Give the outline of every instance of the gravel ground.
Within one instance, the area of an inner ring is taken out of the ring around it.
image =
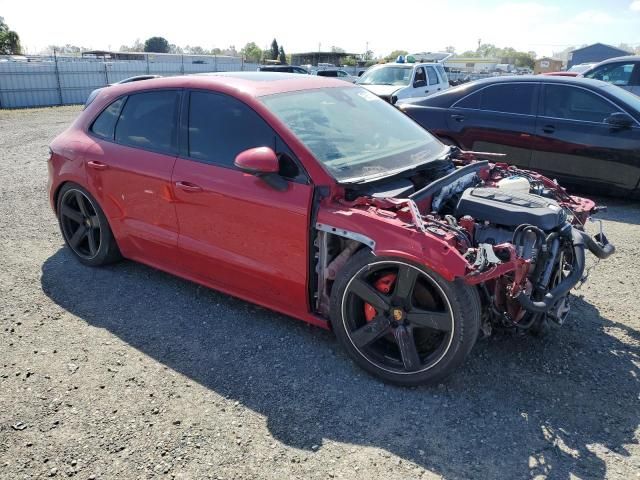
[[[640,478],[640,281],[637,270],[640,251],[640,206],[607,199],[611,209],[605,216],[609,236],[618,246],[618,255],[600,263],[576,299],[567,324],[544,339],[498,335],[479,342],[461,371],[436,388],[403,389],[385,385],[358,370],[339,349],[332,334],[129,261],[101,269],[82,267],[65,249],[46,196],[46,145],[80,111],[76,106],[36,110],[0,111],[0,319],[0,477],[8,479],[56,477],[101,478],[342,478],[346,479],[515,478]]]

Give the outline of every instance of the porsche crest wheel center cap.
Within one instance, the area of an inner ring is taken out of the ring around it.
[[[392,308],[391,313],[392,318],[396,321],[399,322],[403,320],[405,315],[403,310],[400,308]]]

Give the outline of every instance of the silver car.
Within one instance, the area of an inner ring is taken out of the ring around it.
[[[632,92],[633,93],[640,96],[640,56],[623,56],[606,60],[597,64],[583,73],[583,77],[605,81],[613,84]]]

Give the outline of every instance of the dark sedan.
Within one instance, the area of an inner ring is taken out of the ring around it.
[[[506,153],[506,162],[540,171],[566,184],[606,194],[640,197],[640,98],[618,87],[604,82],[582,78],[543,76],[499,77],[475,81],[426,98],[405,101],[398,104],[400,109],[445,142],[467,150]]]

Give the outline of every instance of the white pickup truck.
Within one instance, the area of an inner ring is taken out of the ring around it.
[[[399,63],[389,63],[372,66],[358,79],[357,83],[388,102],[393,103],[401,99],[420,97],[425,97],[446,89],[450,86],[448,78],[443,66],[439,63],[412,63],[403,62]]]

